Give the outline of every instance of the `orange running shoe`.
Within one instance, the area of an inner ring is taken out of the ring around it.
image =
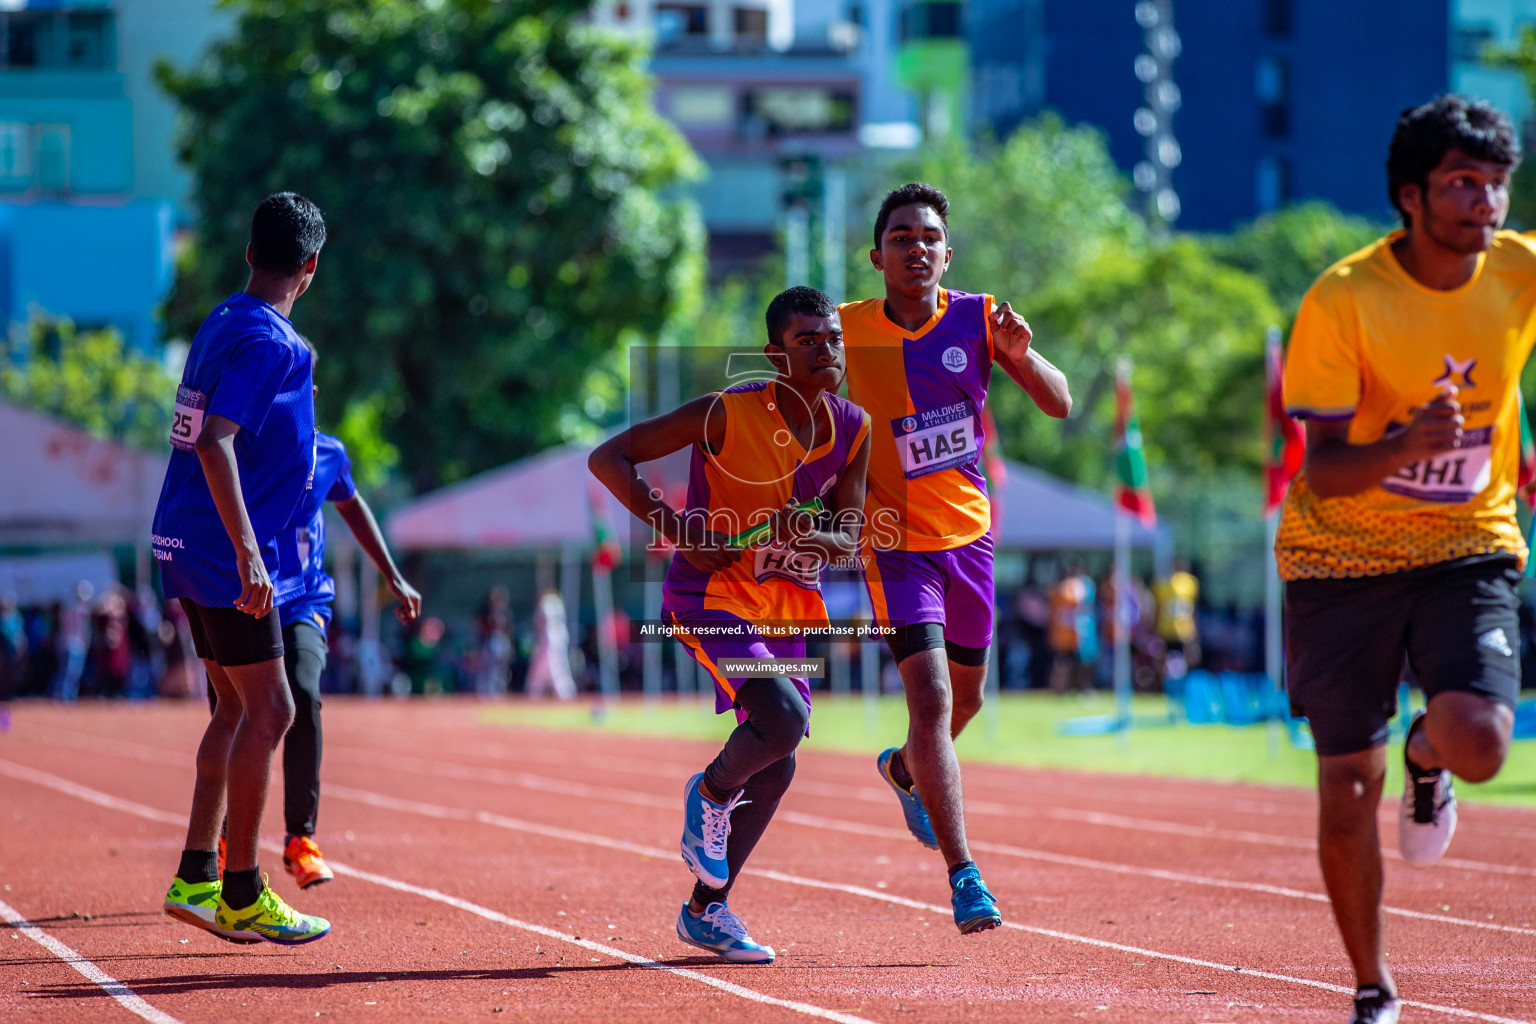
[[[335,876],[326,864],[318,847],[310,836],[290,836],[285,847],[283,860],[286,872],[294,877],[301,889],[307,889],[315,885],[331,881]]]

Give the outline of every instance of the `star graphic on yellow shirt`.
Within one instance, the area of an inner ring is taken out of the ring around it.
[[[1434,386],[1454,386],[1458,388],[1472,388],[1476,386],[1470,375],[1477,361],[1474,357],[1464,363],[1458,362],[1450,354],[1444,355],[1445,373],[1433,381]]]

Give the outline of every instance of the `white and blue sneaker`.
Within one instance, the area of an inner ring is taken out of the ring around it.
[[[899,749],[894,747],[882,752],[877,758],[877,767],[881,776],[897,795],[909,831],[920,844],[931,849],[938,849],[938,842],[928,814],[915,790],[902,787],[894,778],[891,771],[891,761]]]
[[[740,791],[728,803],[720,804],[702,795],[700,784],[703,777],[702,771],[691,777],[685,786],[685,823],[680,845],[682,858],[699,881],[711,888],[725,888],[729,882],[729,871],[726,859],[727,840],[730,830],[730,813],[744,802]]]
[[[733,963],[772,963],[776,953],[771,947],[760,945],[751,939],[744,923],[731,912],[725,903],[713,902],[708,905],[701,916],[695,918],[686,903],[681,908],[676,927],[679,939],[686,944],[718,954],[723,960]]]

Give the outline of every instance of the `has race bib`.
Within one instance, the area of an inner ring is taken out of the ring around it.
[[[1493,426],[1479,429],[1464,431],[1455,449],[1406,466],[1380,484],[1382,488],[1392,493],[1420,500],[1439,503],[1465,503],[1487,488],[1491,478],[1491,451]]]
[[[207,400],[204,394],[182,385],[178,387],[173,413],[173,421],[170,429],[169,442],[173,447],[187,451],[192,451],[201,432]]]
[[[785,579],[807,590],[819,590],[822,559],[816,553],[795,551],[787,548],[773,545],[763,545],[753,549],[754,563],[754,579],[760,584],[770,579]]]
[[[946,469],[976,463],[978,456],[978,441],[975,419],[969,399],[947,406],[921,411],[892,421],[893,434],[901,457],[904,475],[909,480]]]

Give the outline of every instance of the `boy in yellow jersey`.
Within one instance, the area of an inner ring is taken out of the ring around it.
[[[663,616],[715,683],[717,713],[734,708],[739,723],[717,758],[685,785],[682,856],[698,880],[676,923],[682,942],[716,953],[729,962],[769,963],[774,950],[753,941],[725,902],[742,866],[764,832],[794,774],[794,751],[809,727],[809,679],[785,665],[749,667],[730,662],[805,659],[804,635],[781,635],[773,628],[825,626],[828,622],[819,582],[825,562],[852,559],[863,520],[870,417],[835,393],[844,378],[842,331],[834,303],[820,291],[798,286],[776,296],[767,309],[768,356],[778,375],[711,393],[620,433],[593,451],[589,468],[632,512],[671,540],[677,548],[664,585]],[[674,511],[640,476],[635,466],[691,446],[692,454],[686,510]],[[729,539],[766,520],[769,536],[743,550]],[[816,499],[829,511],[824,521],[791,510]]]
[[[884,276],[885,296],[841,306],[848,354],[849,396],[871,415],[873,437],[862,561],[877,622],[896,630],[889,643],[907,695],[910,721],[907,743],[880,754],[877,768],[900,799],[909,829],[922,844],[941,850],[949,869],[956,923],[963,934],[1000,926],[997,904],[972,862],[965,833],[960,772],[952,741],[981,707],[994,611],[991,511],[977,458],[983,442],[981,417],[994,361],[1050,416],[1065,417],[1072,406],[1065,376],[1031,348],[1032,334],[1023,318],[991,297],[943,289],[939,284],[952,256],[947,237],[948,198],[933,186],[913,182],[887,194],[876,218],[871,262]]]
[[[1445,851],[1457,822],[1451,775],[1482,782],[1498,772],[1508,751],[1520,678],[1516,585],[1527,552],[1514,515],[1520,426],[1517,384],[1536,335],[1536,244],[1500,227],[1508,210],[1508,182],[1520,153],[1509,119],[1485,103],[1447,96],[1402,113],[1387,158],[1389,193],[1405,227],[1328,269],[1305,296],[1292,332],[1284,379],[1287,409],[1307,421],[1307,457],[1284,506],[1275,549],[1286,588],[1287,683],[1293,708],[1310,721],[1319,760],[1319,859],[1339,928],[1358,981],[1354,1023],[1389,1024],[1398,1020],[1398,1000],[1382,947],[1382,870],[1376,819],[1385,771],[1388,724],[1405,659],[1428,698],[1427,710],[1410,724],[1405,747],[1406,790],[1398,817],[1400,854],[1412,866],[1429,866]]]

